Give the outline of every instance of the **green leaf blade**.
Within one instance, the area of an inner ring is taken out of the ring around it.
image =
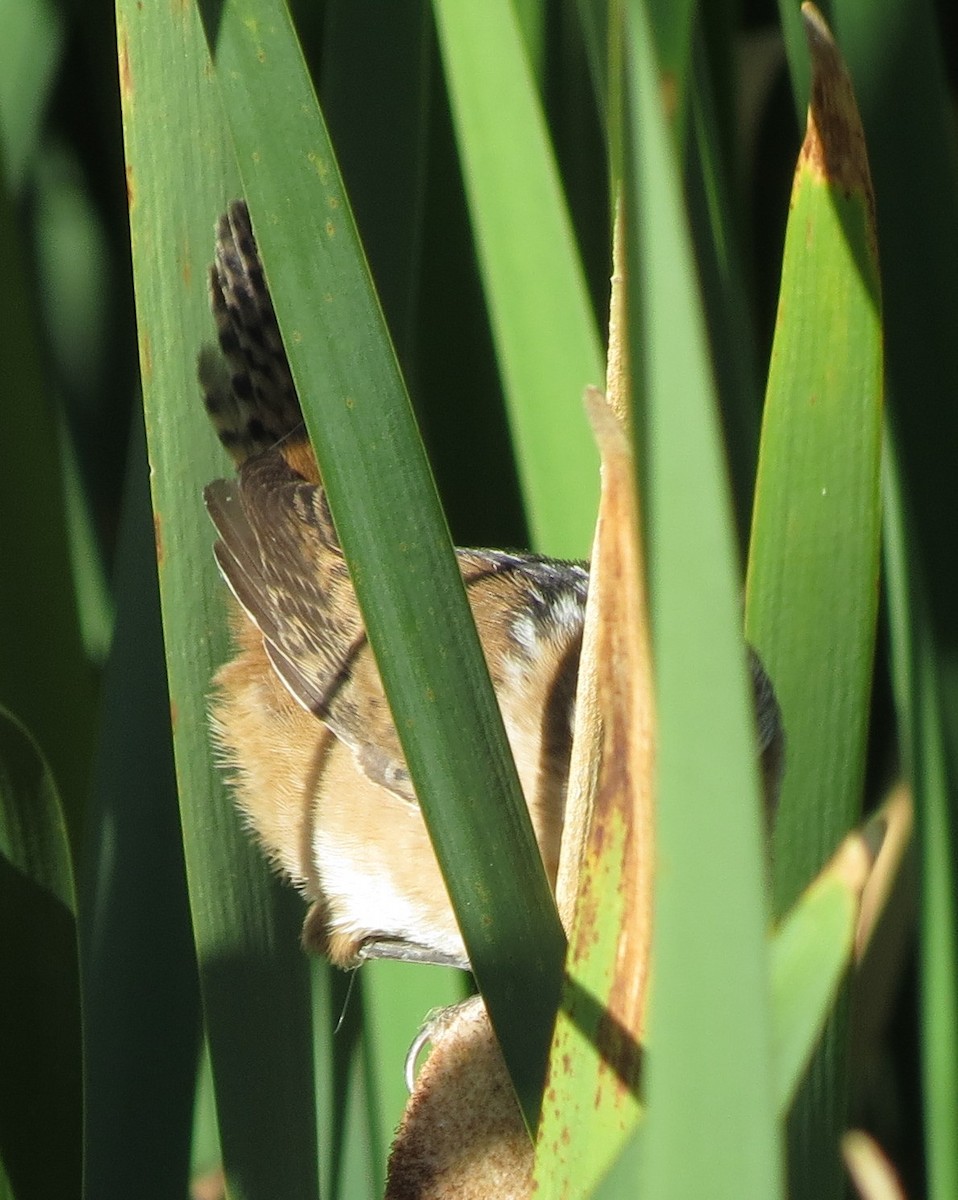
[[[354,225],[332,146],[285,9],[273,0],[228,4],[214,33],[216,66],[274,303],[333,513],[405,754],[469,952],[528,1121],[535,1122],[552,1022],[558,998],[564,938],[534,837],[425,455]]]
[[[851,955],[858,912],[857,900],[843,879],[828,877],[817,882],[796,904],[773,935],[771,943],[771,966],[774,1043],[775,1094],[781,1112],[786,1112],[826,1019]]]
[[[647,1113],[640,1140],[644,1196],[700,1195],[763,1198],[781,1194],[781,1151],[772,1098],[771,1045],[760,808],[744,646],[738,629],[737,572],[727,483],[724,474],[711,372],[673,149],[662,111],[643,4],[630,5],[630,151],[626,193],[630,204],[630,324],[641,482],[647,519],[658,725],[655,927],[646,1088]]]
[[[603,356],[565,200],[513,8],[508,0],[492,0],[479,6],[461,0],[436,0],[434,7],[479,258],[508,405],[527,512],[535,547],[559,557],[582,557],[590,546],[597,505],[598,460],[582,403],[585,388],[604,380]]]
[[[214,218],[239,187],[196,9],[191,5],[160,9],[119,0],[117,14],[130,218],[145,417],[150,459],[160,587],[178,790],[195,941],[226,1175],[231,1195],[250,1198],[279,1194],[308,1197],[317,1195],[316,1129],[308,971],[299,945],[302,905],[279,884],[244,831],[212,758],[206,709],[211,677],[227,656],[225,595],[212,558],[212,531],[201,500],[203,487],[227,466],[203,408],[196,376],[197,354],[214,333],[205,292],[205,266],[212,254]],[[250,1104],[250,1096],[269,1097],[263,1105]]]
[[[774,911],[790,906],[860,816],[877,610],[881,518],[880,483],[883,387],[881,311],[871,187],[857,107],[840,56],[823,21],[807,4],[803,10],[815,67],[808,129],[796,172],[785,247],[777,324],[768,381],[748,569],[746,631],[765,663],[779,696],[787,740],[787,763],[774,837]],[[828,1027],[793,1116],[793,1194],[811,1197],[838,1195],[843,1184],[837,1143],[845,1125],[844,1005]]]

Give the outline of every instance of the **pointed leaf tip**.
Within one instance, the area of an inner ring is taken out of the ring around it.
[[[812,61],[812,85],[809,103],[806,133],[799,162],[799,170],[807,170],[822,181],[838,187],[848,196],[855,193],[865,195],[869,208],[873,209],[872,188],[862,126],[850,79],[829,27],[815,5],[806,0],[801,10]]]

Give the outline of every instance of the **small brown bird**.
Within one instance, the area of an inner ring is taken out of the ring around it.
[[[217,531],[216,560],[239,605],[233,619],[237,656],[216,675],[212,713],[213,735],[240,808],[267,854],[312,902],[304,927],[304,943],[344,968],[374,956],[468,967],[468,959],[421,814],[363,624],[305,428],[245,205],[236,201],[218,223],[209,294],[223,356],[201,356],[200,375],[206,406],[223,444],[238,463],[237,478],[210,483],[204,498]],[[548,878],[554,884],[563,822],[576,682],[588,578],[585,565],[485,549],[456,551]],[[749,652],[767,791],[775,791],[783,738],[774,694],[756,656]]]

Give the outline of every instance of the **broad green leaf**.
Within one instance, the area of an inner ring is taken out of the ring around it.
[[[726,743],[738,740],[739,759],[726,758],[727,794],[714,787],[727,745],[689,750],[693,737],[706,738],[726,714],[719,702],[707,718],[695,710],[697,687],[686,682],[685,720],[673,689],[664,714],[672,724],[662,737],[672,755],[659,771],[659,786],[676,799],[658,815],[669,886],[658,891],[656,972],[670,968],[675,981],[655,976],[653,987],[666,988],[665,1017],[656,1025],[656,991],[652,1001],[652,1054],[647,1062],[651,1109],[641,1136],[642,1159],[629,1161],[652,1194],[771,1194],[780,1172],[772,1093],[757,805],[741,806],[741,796],[755,787],[748,723],[742,714],[722,731]],[[640,429],[653,444],[645,455],[650,480],[653,611],[656,648],[671,645],[672,661],[658,664],[658,677],[675,689],[687,658],[707,667],[723,640],[729,678],[741,682],[742,648],[735,629],[734,579],[723,563],[733,562],[729,526],[716,526],[713,516],[723,503],[716,432],[700,316],[690,291],[669,285],[687,248],[672,152],[656,97],[647,39],[636,33],[627,62],[633,82],[631,119],[632,152],[627,229],[638,232],[629,261],[632,313],[632,361],[640,365],[639,393],[650,405]],[[536,1170],[538,1185],[551,1195],[587,1194],[637,1119],[635,1100],[595,1086],[603,1073],[592,1045],[611,1018],[604,1008],[602,980],[596,975],[594,990],[583,990],[577,977],[569,982],[556,1034],[562,1074],[551,1078]],[[706,811],[684,804],[697,823],[677,824],[680,791],[689,788],[688,768],[709,765],[695,782],[711,804],[725,800],[727,821],[751,852],[752,873],[738,891],[716,869],[715,843],[728,837],[728,829],[701,828]],[[676,589],[683,561],[670,561],[662,547],[694,545],[704,529],[713,541],[697,554],[711,572],[707,611],[696,614],[692,632],[682,629],[682,654],[673,621],[693,589]],[[610,900],[593,917],[591,956],[601,961],[604,945],[615,948],[620,880],[611,880],[603,890]],[[736,944],[737,960],[715,955],[720,922],[734,913],[753,936]],[[602,1195],[633,1194],[620,1164]],[[566,1077],[574,1071],[590,1104],[579,1109]],[[664,404],[667,393],[698,401],[695,420],[676,402]],[[741,991],[737,1003],[721,1003],[730,975]],[[694,657],[688,647],[706,627],[709,640]],[[728,1106],[726,1078],[738,1072],[732,1092],[742,1104]],[[725,591],[724,624],[715,618],[715,597]],[[605,843],[609,860],[617,859],[614,836]],[[689,439],[689,429],[706,430],[706,438]],[[695,508],[699,495],[708,496],[704,512]],[[674,447],[664,440],[671,419]],[[641,21],[641,12],[633,12],[633,33]],[[731,901],[719,918],[720,898]],[[680,945],[681,962],[668,952]],[[708,479],[718,501],[701,484]],[[660,471],[673,486],[659,483]]]
[[[195,940],[227,1181],[231,1196],[317,1195],[316,1132],[307,964],[298,945],[302,903],[281,888],[246,835],[214,767],[207,731],[206,699],[214,671],[226,658],[226,604],[211,554],[212,533],[202,503],[202,487],[227,469],[202,406],[196,379],[196,354],[213,333],[205,293],[205,266],[211,255],[214,217],[239,188],[197,12],[193,6],[160,7],[119,0],[117,29],[138,330],[177,779]]]
[[[628,202],[630,342],[639,477],[647,530],[658,724],[656,814],[656,876],[648,1057],[643,1089],[648,1108],[642,1139],[641,1178],[644,1196],[772,1197],[781,1193],[781,1153],[773,1100],[763,853],[753,729],[738,612],[738,574],[712,378],[674,151],[667,132],[644,6],[632,2],[627,47],[629,144],[626,198]]]
[[[423,239],[436,233],[425,226],[428,174],[440,175],[429,156],[432,133],[428,98],[436,51],[429,0],[385,7],[377,0],[338,0],[325,6],[321,71],[318,81],[320,96],[370,268],[397,355],[409,382],[421,380],[427,352],[421,342],[428,308],[438,302],[422,275],[428,255]],[[345,1150],[338,1182],[342,1196],[355,1196],[352,1169],[368,1179],[367,1190],[379,1195],[385,1168],[385,1149],[391,1142],[408,1098],[404,1072],[406,1053],[427,1012],[462,999],[466,977],[459,971],[377,960],[364,965],[360,986],[352,974],[344,1000],[345,976],[329,982],[330,1021],[335,1027],[346,1004],[345,1024],[352,1028],[333,1039],[338,1071],[341,1058],[349,1079],[369,1080],[376,1094],[370,1097],[364,1084],[352,1091],[347,1104],[354,1106],[364,1097],[379,1114],[380,1128],[356,1137]],[[355,1035],[356,1009],[362,1018],[363,1036],[356,1044],[356,1057],[363,1067],[361,1078],[344,1053],[345,1043]],[[427,431],[435,411],[416,395],[417,414],[426,406]],[[371,1159],[367,1145],[378,1136],[378,1157]],[[345,1118],[346,1131],[358,1127],[354,1111]],[[390,205],[382,205],[383,186],[389,186]],[[462,341],[450,350],[459,357]]]
[[[859,812],[869,685],[874,647],[880,517],[879,488],[882,394],[880,300],[870,182],[854,100],[833,44],[820,40],[816,104],[840,104],[841,130],[822,124],[814,106],[796,174],[785,249],[778,321],[769,374],[749,562],[747,629],[773,680],[785,716],[788,762],[775,838],[775,906],[781,911],[817,871]]]
[[[825,871],[805,892],[769,937],[771,1046],[770,1055],[775,1112],[785,1117],[805,1068],[813,1052],[852,957],[860,911],[861,892],[870,858],[865,841],[853,835]],[[591,1114],[597,1092],[594,1077],[584,1089],[591,1104],[577,1108],[575,1095],[566,1095],[551,1076],[539,1142],[546,1145],[552,1122],[553,1091],[563,1100],[559,1110],[570,1146],[575,1146],[575,1132],[584,1123],[588,1131],[588,1153],[581,1153],[581,1162],[563,1146],[555,1147],[537,1163],[536,1175],[542,1195],[568,1195],[570,1186],[585,1194],[609,1171],[596,1194],[604,1199],[629,1194],[625,1164],[633,1161],[630,1145],[637,1151],[642,1145],[641,1120],[645,1112],[637,1099]],[[574,1038],[560,1040],[567,1009],[580,1013],[579,1041],[589,1045],[589,1054],[594,1060],[597,1032],[608,1017],[606,1008],[594,997],[572,994],[567,984],[567,998],[560,1012],[556,1044],[569,1058],[566,1069],[572,1071],[574,1056],[587,1057]],[[577,1067],[580,1084],[586,1082],[584,1068]],[[581,1015],[589,1013],[591,1002],[591,1024],[587,1027]],[[603,953],[599,942],[591,953]]]
[[[576,722],[557,895],[571,927],[565,986],[554,1033],[535,1166],[536,1190],[544,1196],[587,1195],[621,1148],[636,1121],[652,926],[654,711],[648,625],[632,447],[621,413],[628,401],[629,373],[619,368],[623,358],[625,280],[617,260],[610,319],[608,402],[596,393],[589,397],[589,412],[601,456],[602,480],[598,529],[592,561],[589,602],[581,659]]]
[[[565,200],[511,0],[486,0],[479,6],[467,0],[435,0],[434,8],[477,249],[509,411],[530,528],[536,548],[556,556],[583,557],[591,542],[597,499],[598,462],[582,405],[585,387],[599,385],[605,374],[600,345]]]
[[[748,572],[746,630],[772,678],[783,713],[787,745],[787,764],[774,836],[774,905],[783,912],[816,873],[860,814],[876,617],[881,513],[879,487],[883,387],[881,317],[872,192],[859,117],[850,84],[830,33],[808,4],[804,10],[815,70],[807,133],[796,171],[784,255],[778,316],[767,387]],[[829,1027],[792,1121],[795,1146],[801,1145],[791,1181],[795,1196],[831,1196],[842,1186],[837,1144],[844,1125],[844,1041],[840,1020]]]
[[[480,987],[486,997],[526,1118],[533,1125],[538,1110],[549,1035],[557,1001],[564,939],[535,842],[424,452],[368,271],[326,129],[287,14],[278,0],[229,2],[207,28],[218,80],[278,317],[334,517],[406,757]]]

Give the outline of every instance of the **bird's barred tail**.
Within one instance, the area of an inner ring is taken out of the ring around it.
[[[245,201],[234,201],[216,224],[215,260],[209,271],[209,293],[221,354],[211,349],[200,356],[199,375],[206,408],[222,443],[237,463],[294,435],[305,437],[303,418],[253,233]]]

